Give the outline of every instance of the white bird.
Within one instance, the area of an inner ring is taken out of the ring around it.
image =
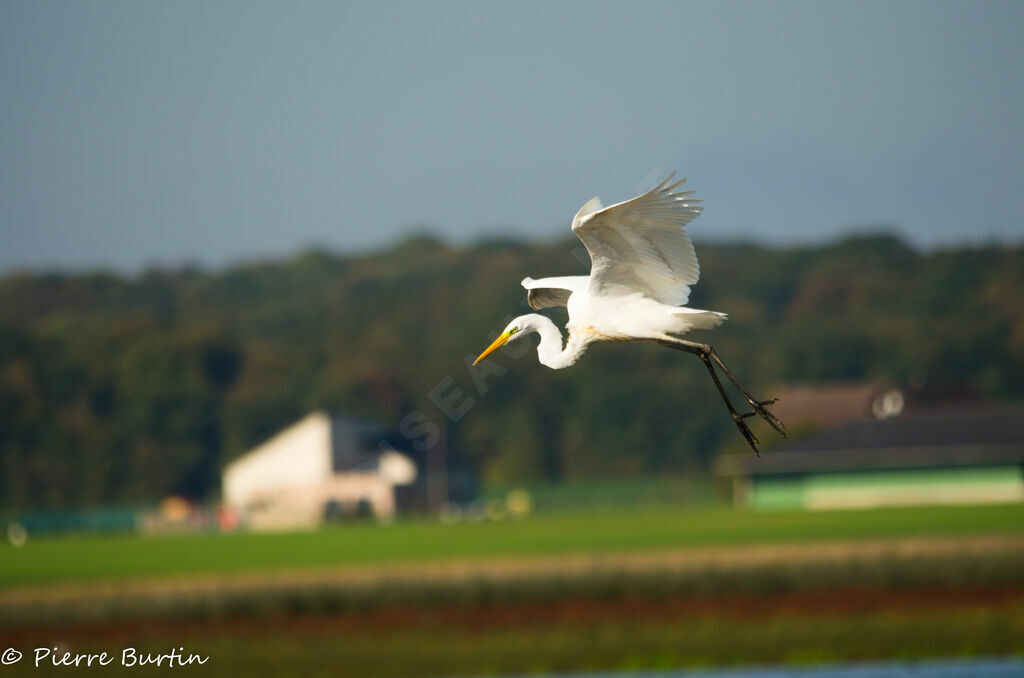
[[[728,317],[720,312],[686,308],[691,286],[699,280],[699,266],[694,249],[684,227],[703,211],[692,191],[678,190],[687,180],[672,182],[674,173],[644,195],[604,208],[597,197],[587,201],[574,217],[571,228],[588,250],[592,263],[590,276],[565,276],[522,280],[530,307],[535,310],[564,305],[568,312],[568,339],[563,347],[561,332],[549,318],[535,313],[514,318],[496,340],[474,361],[475,365],[502,346],[536,331],[541,337],[537,348],[539,363],[556,370],[573,365],[594,341],[624,342],[633,341],[652,342],[698,355],[702,359],[739,430],[757,454],[759,442],[744,420],[756,414],[766,420],[775,430],[785,435],[783,424],[765,408],[777,400],[758,401],[744,388],[709,345],[685,341],[679,337],[694,329],[712,329]],[[739,414],[733,406],[715,371],[716,364],[751,405],[753,412]]]

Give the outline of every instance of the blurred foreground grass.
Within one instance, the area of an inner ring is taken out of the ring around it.
[[[126,535],[31,538],[22,548],[0,547],[0,587],[105,579],[110,580],[202,574],[235,573],[450,560],[590,553],[594,554],[708,546],[955,535],[1024,534],[1024,509],[1018,504],[978,506],[934,507],[842,511],[756,513],[726,509],[637,508],[608,512],[539,515],[520,521],[446,525],[431,521],[403,521],[388,525],[351,525],[310,532],[270,534],[218,534],[145,537]]]
[[[875,555],[846,562],[797,562],[726,570],[599,572],[518,580],[422,582],[364,590],[320,588],[288,591],[254,591],[207,605],[144,599],[110,617],[87,598],[72,600],[35,619],[12,625],[9,617],[0,623],[0,634],[7,645],[28,653],[39,647],[58,647],[63,651],[119,654],[126,647],[162,654],[173,648],[211,658],[205,666],[188,666],[189,673],[232,676],[342,676],[382,678],[622,671],[759,664],[803,665],[822,662],[1024,655],[1024,541],[1000,540],[1009,550],[952,549],[928,556]],[[7,669],[5,676],[35,675],[36,669],[25,663]],[[134,667],[131,675],[158,675],[167,668]]]
[[[653,509],[534,517],[520,522],[444,525],[424,521],[340,527],[313,533],[145,538],[125,536],[38,539],[0,553],[0,639],[28,656],[39,647],[119,656],[124,647],[162,654],[174,649],[210,657],[206,665],[186,667],[190,675],[319,676],[382,678],[613,671],[868,660],[1024,655],[1024,524],[1020,505],[810,513],[763,513]],[[38,675],[30,661],[24,660],[3,675]],[[132,667],[132,676],[165,674],[167,667]]]
[[[67,633],[57,636],[14,637],[6,639],[24,651],[55,639],[72,652],[107,650],[116,657],[125,646],[155,653],[177,648],[209,658],[207,664],[180,669],[189,675],[270,677],[315,676],[374,678],[504,675],[656,670],[749,665],[802,665],[837,662],[1024,655],[1024,601],[996,605],[970,604],[947,608],[821,609],[810,613],[740,614],[710,612],[646,617],[625,606],[615,614],[596,615],[588,619],[543,618],[516,623],[488,622],[482,614],[471,623],[453,624],[432,617],[415,624],[361,627],[356,624],[340,625],[327,618],[288,619],[219,625],[199,624],[174,628],[140,625],[123,637]],[[24,662],[20,666],[5,667],[4,676],[39,676],[39,670]],[[168,668],[130,668],[130,675],[166,675]]]

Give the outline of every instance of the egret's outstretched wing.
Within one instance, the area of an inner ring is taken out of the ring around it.
[[[535,280],[528,277],[523,280],[521,285],[528,290],[528,302],[532,309],[537,310],[544,308],[556,306],[565,306],[571,293],[587,288],[589,276],[563,276],[561,277],[551,277]]]
[[[688,300],[690,285],[696,283],[699,277],[699,267],[693,246],[683,227],[701,213],[700,200],[690,197],[695,191],[677,191],[685,179],[673,183],[671,174],[652,190],[633,199],[604,208],[596,198],[586,203],[573,220],[572,229],[587,248],[593,263],[589,281],[590,289],[594,294],[613,295],[640,292],[662,303],[679,306]]]

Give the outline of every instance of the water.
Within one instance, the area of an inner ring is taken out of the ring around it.
[[[803,668],[748,668],[744,669],[656,672],[573,674],[560,678],[1024,678],[1024,658],[1011,659],[971,660],[966,661],[948,660],[928,662],[849,664]]]

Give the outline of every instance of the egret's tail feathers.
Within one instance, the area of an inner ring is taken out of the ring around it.
[[[695,329],[711,329],[719,326],[728,318],[727,314],[713,311],[684,308],[676,310],[673,314],[684,327],[683,331],[687,331]]]

